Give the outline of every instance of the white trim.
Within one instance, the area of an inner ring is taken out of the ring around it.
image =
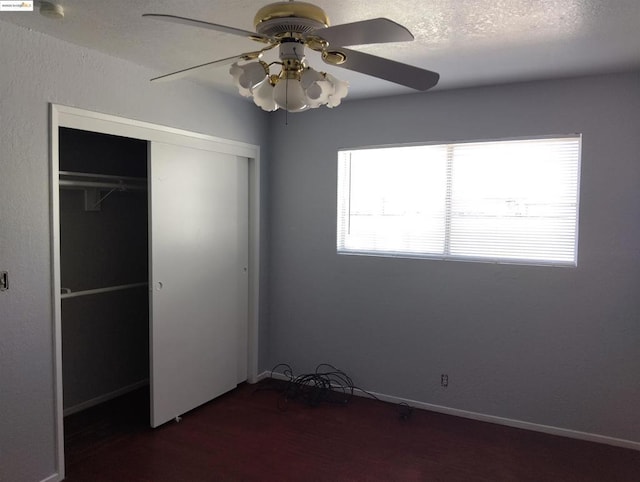
[[[63,480],[58,473],[55,473],[51,475],[40,481],[41,482],[57,482],[61,480]]]
[[[371,391],[366,391],[382,401],[393,403],[405,403],[415,408],[469,419],[538,432],[586,441],[600,443],[640,451],[640,442],[623,439],[597,434],[529,422],[490,415],[438,405],[428,403],[394,396]],[[272,376],[276,379],[281,380],[290,380],[285,374],[267,371],[263,371],[258,377],[258,382]],[[356,389],[353,394],[367,398],[370,396],[361,389]]]
[[[208,135],[147,122],[129,119],[107,114],[88,111],[72,107],[52,104],[53,109],[57,110],[60,121],[60,126],[87,130],[149,141],[162,142],[196,148],[201,148],[227,154],[251,158],[257,158],[259,151],[258,146]],[[185,138],[190,139],[185,143]]]
[[[65,409],[63,412],[65,417],[84,410],[99,404],[113,399],[130,392],[149,385],[149,379],[144,379],[139,381],[105,394],[98,396]]]
[[[65,470],[64,449],[64,430],[62,364],[61,296],[60,239],[59,225],[60,217],[59,190],[58,186],[59,178],[59,164],[58,160],[59,146],[59,129],[60,121],[57,109],[51,103],[50,114],[50,124],[51,128],[50,137],[51,150],[50,155],[50,181],[51,211],[50,215],[51,223],[52,291],[53,314],[54,356],[53,362],[54,372],[54,384],[55,394],[54,407],[56,416],[55,421],[55,431],[56,441],[55,446],[57,457],[57,474],[60,480],[64,479]]]
[[[262,371],[257,377],[254,383],[257,383],[268,378],[272,377],[279,380],[289,380],[289,378],[284,376],[283,374],[269,371]]]
[[[50,150],[51,242],[52,274],[52,301],[54,342],[54,370],[55,424],[58,480],[64,479],[64,444],[62,358],[60,278],[59,187],[59,154],[58,135],[59,127],[68,127],[126,137],[203,149],[248,158],[249,162],[250,192],[249,209],[250,213],[249,232],[250,253],[249,262],[249,299],[247,379],[254,382],[257,378],[258,370],[258,343],[259,329],[258,324],[260,261],[259,233],[260,225],[260,151],[259,146],[141,121],[50,103]]]

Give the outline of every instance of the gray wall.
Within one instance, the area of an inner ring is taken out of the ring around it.
[[[0,21],[0,193],[0,270],[9,270],[11,289],[0,294],[0,465],[0,480],[15,482],[43,480],[55,473],[55,455],[51,270],[49,167],[49,102],[151,122],[260,145],[264,144],[267,118],[247,100],[219,94],[186,81],[155,85],[147,81],[157,73],[99,53],[79,47]]]
[[[310,371],[320,362],[329,362],[349,373],[357,385],[369,390],[453,408],[640,442],[640,216],[640,74],[627,74],[429,93],[376,100],[348,102],[335,110],[323,109],[291,116],[286,126],[282,116],[274,118],[271,126],[270,207],[270,319],[269,344],[271,365],[288,362],[298,374]],[[578,268],[560,268],[347,256],[336,256],[336,151],[340,148],[400,143],[487,139],[569,133],[583,133],[579,253]],[[441,373],[449,374],[449,388],[440,388]]]

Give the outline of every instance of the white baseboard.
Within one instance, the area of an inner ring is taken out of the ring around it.
[[[480,421],[487,422],[522,429],[593,442],[631,449],[640,451],[640,442],[616,438],[603,435],[584,432],[529,422],[490,415],[432,404],[369,391],[366,391],[382,401],[394,403],[405,403],[415,408]],[[285,374],[265,371],[257,377],[258,381],[271,377],[281,380],[290,380]],[[354,395],[369,397],[366,393],[355,389]]]
[[[274,373],[270,371],[262,371],[264,372],[258,374],[257,378],[255,383],[259,382],[272,376],[277,379],[284,380],[288,380],[288,378],[283,376],[282,374]]]
[[[58,473],[55,473],[50,476],[46,478],[41,480],[41,482],[57,482],[60,480],[61,480]]]
[[[144,379],[116,390],[99,396],[64,409],[63,416],[67,416],[84,410],[99,404],[118,397],[149,384],[149,379]]]

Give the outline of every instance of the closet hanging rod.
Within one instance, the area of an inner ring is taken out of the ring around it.
[[[135,190],[142,191],[146,191],[147,189],[146,185],[138,185],[125,183],[109,182],[75,181],[77,180],[60,180],[59,183],[60,187],[67,188],[79,188],[81,189],[86,188],[109,189]]]
[[[125,176],[111,175],[92,173],[69,171],[59,171],[59,176],[62,177],[90,178],[94,179],[111,180],[134,181],[146,183],[147,179],[144,177],[137,177]]]
[[[62,288],[65,292],[61,294],[61,299],[64,299],[97,294],[105,293],[122,290],[145,286],[148,286],[148,282],[142,282],[138,283],[135,283],[115,286],[95,289],[85,290],[73,292],[67,288]]]

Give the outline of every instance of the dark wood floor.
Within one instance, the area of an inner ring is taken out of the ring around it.
[[[65,425],[67,481],[78,482],[125,481],[129,482],[220,481],[530,481],[540,482],[555,481],[640,481],[640,452],[480,422],[419,410],[404,420],[399,406],[357,397],[345,406],[323,404],[315,408],[296,401],[286,401],[265,382],[255,385],[245,385],[185,415],[180,423],[172,422],[154,430],[148,428],[148,393],[141,391],[99,407],[66,418]]]

